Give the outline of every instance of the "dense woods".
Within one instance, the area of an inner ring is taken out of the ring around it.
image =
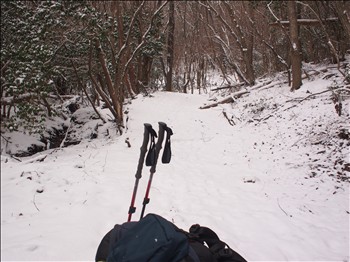
[[[344,77],[344,81],[349,81],[349,73],[339,65],[350,49],[350,4],[346,1],[160,1],[1,1],[1,130],[7,129],[16,130],[20,125],[33,132],[40,132],[46,118],[54,116],[65,117],[64,102],[73,99],[80,103],[89,103],[103,121],[115,121],[117,131],[122,133],[125,124],[124,107],[126,101],[141,93],[147,94],[155,90],[182,92],[204,92],[207,87],[206,77],[210,71],[218,70],[224,79],[223,86],[234,87],[254,86],[257,78],[279,72],[286,72],[291,91],[302,88],[303,63],[333,62]],[[99,115],[98,106],[108,107],[112,116],[107,120]]]

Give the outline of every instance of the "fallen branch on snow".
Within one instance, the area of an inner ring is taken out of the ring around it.
[[[215,103],[199,107],[201,108],[199,109],[207,109],[209,108],[218,106],[220,104],[230,103],[236,101],[234,100],[240,97],[245,94],[250,93],[250,91],[246,90],[242,90],[237,92],[232,94],[232,95],[221,100]]]
[[[268,80],[270,81],[263,82],[256,85],[249,89],[251,90],[260,89],[258,88],[264,87],[272,83],[272,80]],[[277,84],[276,82],[274,85]]]
[[[47,154],[45,155],[41,155],[37,157],[35,157],[35,158],[28,161],[24,162],[24,164],[38,162],[43,162],[46,158],[48,156]]]
[[[224,110],[223,113],[224,116],[227,120],[230,125],[233,126],[235,125],[235,123],[232,118],[232,116],[230,120],[226,112]]]
[[[37,210],[37,211],[41,212],[40,211],[37,205],[36,204],[35,200],[35,196],[37,192],[35,192],[33,196],[33,203],[35,207]]]
[[[296,101],[300,103],[314,96],[329,92],[339,91],[343,91],[350,92],[350,90],[346,88],[341,87],[341,88],[334,89],[330,89],[326,90],[316,93],[311,94],[303,98],[295,98],[291,100],[287,100],[286,102]]]
[[[279,202],[279,199],[277,199],[277,202],[279,207],[283,212],[286,216],[291,217],[293,216],[289,214],[281,207],[281,206]]]
[[[301,103],[306,100],[318,95],[329,92],[340,91],[350,92],[350,90],[347,88],[341,87],[343,88],[325,90],[317,93],[311,94],[305,97],[301,98],[296,98],[289,100],[288,100],[284,103],[292,102],[296,102]],[[266,120],[271,117],[277,112],[281,110],[282,109],[278,108],[266,116],[263,117],[259,119],[253,119],[258,122]],[[297,106],[295,104],[283,109],[282,112],[286,111]]]
[[[239,87],[243,87],[241,86],[245,85],[245,83],[237,83],[239,84],[232,85],[228,85],[216,88],[211,90],[212,91],[216,91],[224,89],[229,89]]]

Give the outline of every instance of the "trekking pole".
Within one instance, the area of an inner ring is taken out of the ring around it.
[[[146,206],[150,201],[149,194],[152,182],[153,176],[156,171],[156,167],[159,154],[160,151],[162,147],[162,143],[164,138],[164,132],[169,129],[165,123],[161,122],[159,122],[159,127],[158,138],[155,148],[154,158],[151,166],[149,179],[145,195],[143,202],[143,205],[141,214],[140,219],[142,219],[143,218]],[[151,152],[150,150],[149,155]],[[152,163],[147,163],[150,164]]]
[[[154,130],[150,124],[146,123],[144,125],[144,136],[142,145],[140,149],[140,156],[136,173],[135,178],[136,178],[133,191],[131,202],[128,214],[128,222],[132,221],[131,220],[132,214],[135,212],[136,208],[135,205],[134,207],[138,187],[139,181],[142,176],[142,170],[146,153],[147,151],[147,147],[149,140],[150,133],[151,134],[156,134]]]

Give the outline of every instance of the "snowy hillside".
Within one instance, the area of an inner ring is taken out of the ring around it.
[[[329,70],[304,80],[303,88],[292,93],[282,79],[262,80],[246,94],[232,99],[236,102],[203,109],[199,107],[212,104],[226,98],[229,94],[211,92],[203,95],[158,92],[146,97],[140,95],[127,106],[128,116],[127,131],[121,136],[116,136],[112,126],[101,127],[97,139],[85,139],[80,144],[59,149],[51,149],[29,157],[13,158],[3,151],[1,157],[1,261],[93,261],[100,239],[117,223],[124,223],[127,218],[143,134],[143,123],[150,123],[158,131],[158,121],[164,121],[173,130],[172,143],[172,161],[169,165],[158,164],[150,195],[151,201],[145,211],[159,214],[186,230],[195,223],[210,227],[227,243],[249,261],[349,261],[349,184],[350,180],[349,137],[349,91],[342,92],[342,115],[338,114],[332,101],[335,91],[330,91],[329,87],[345,89],[336,69]],[[132,219],[138,220],[150,169],[144,167],[136,202],[138,208]]]

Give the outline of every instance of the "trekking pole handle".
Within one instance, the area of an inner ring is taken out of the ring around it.
[[[156,171],[156,167],[159,154],[160,150],[162,149],[162,145],[164,137],[165,130],[167,129],[167,125],[163,122],[158,122],[159,126],[158,138],[155,148],[156,146],[156,154],[154,163],[151,168],[150,171],[151,173],[155,173]]]
[[[143,142],[140,149],[140,156],[137,169],[135,176],[138,180],[139,179],[142,177],[142,170],[146,153],[147,153],[147,147],[149,140],[150,133],[151,133],[153,129],[151,124],[145,123],[144,126],[144,135]]]

